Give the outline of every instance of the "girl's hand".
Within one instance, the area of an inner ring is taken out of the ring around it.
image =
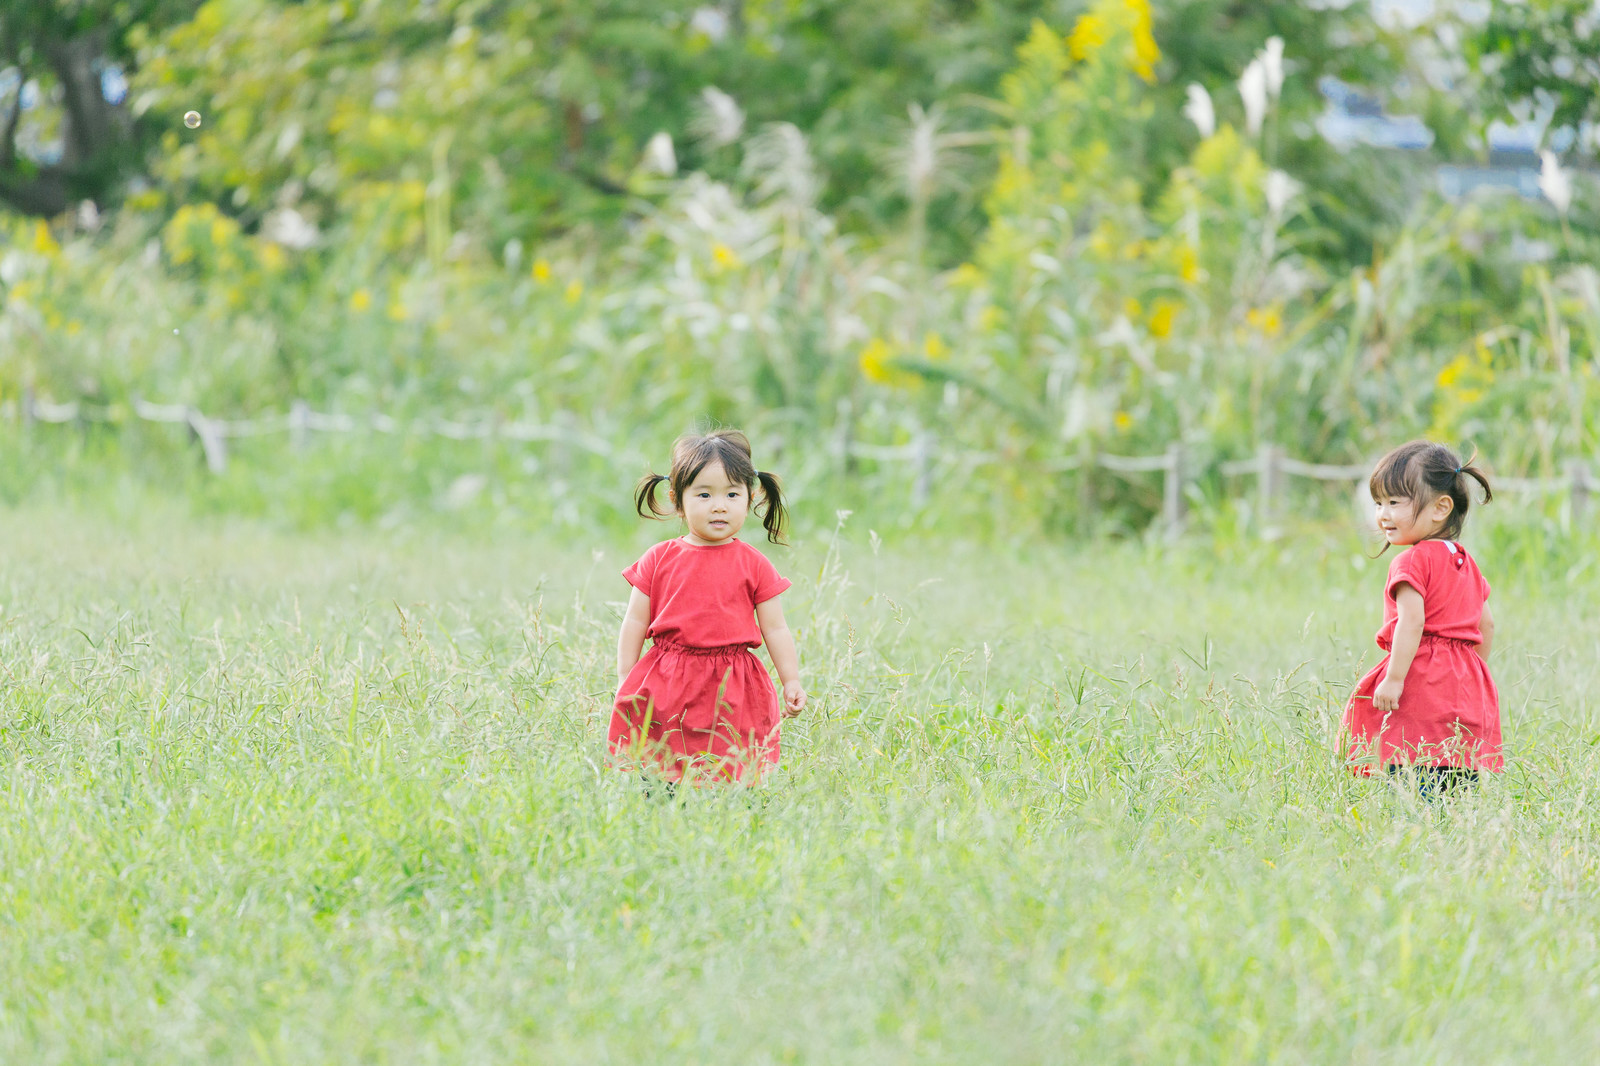
[[[1397,711],[1403,688],[1403,681],[1387,677],[1377,687],[1373,696],[1373,705],[1376,710],[1385,713]]]
[[[800,681],[796,679],[783,684],[783,717],[793,717],[798,715],[804,710],[807,700],[807,695]]]

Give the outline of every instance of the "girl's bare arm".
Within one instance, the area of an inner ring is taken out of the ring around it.
[[[633,587],[619,633],[617,659],[619,686],[640,659],[649,626],[650,598],[638,589]]]
[[[785,619],[779,601],[775,597],[756,605],[756,617],[763,639],[783,687],[785,716],[797,715],[805,708],[806,694],[799,678],[798,653],[794,639]]]
[[[1494,622],[1489,604],[1486,601],[1483,607],[1479,627],[1482,634],[1482,641],[1477,650],[1481,657],[1487,662],[1491,653],[1495,630]]]
[[[1416,588],[1408,584],[1400,584],[1394,593],[1399,614],[1391,648],[1389,665],[1384,678],[1375,691],[1373,699],[1375,709],[1382,712],[1397,710],[1405,679],[1420,644],[1425,616],[1425,600]]]

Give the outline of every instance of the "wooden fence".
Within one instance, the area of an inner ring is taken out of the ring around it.
[[[1290,476],[1325,482],[1345,482],[1358,487],[1370,477],[1374,463],[1335,465],[1308,462],[1292,458],[1278,445],[1262,444],[1253,458],[1220,462],[1214,468],[1223,476],[1253,476],[1255,480],[1255,508],[1262,521],[1270,521],[1279,514]],[[1173,443],[1159,456],[1124,456],[1089,450],[1044,461],[1043,467],[1054,472],[1094,467],[1127,477],[1160,471],[1163,481],[1161,522],[1169,531],[1183,528],[1187,510],[1186,481],[1201,472],[1193,467],[1182,444]],[[934,464],[941,459],[952,465],[978,466],[1003,460],[997,452],[942,452],[934,446],[931,434],[923,434],[907,444],[894,446],[867,445],[851,442],[835,446],[835,452],[882,462],[906,462],[912,464],[912,502],[917,507],[925,505],[931,492]],[[1569,492],[1573,524],[1582,522],[1597,483],[1586,460],[1571,460],[1565,464],[1565,476],[1548,478],[1494,476],[1492,482],[1496,492],[1542,494]],[[1089,482],[1085,478],[1082,491],[1087,491]]]
[[[201,451],[208,470],[221,474],[228,468],[229,440],[283,433],[296,450],[304,448],[312,434],[362,432],[442,437],[455,440],[491,439],[562,442],[607,458],[624,459],[608,441],[575,426],[503,420],[489,415],[468,421],[418,417],[405,422],[378,412],[363,417],[314,411],[303,401],[295,401],[286,411],[243,420],[210,418],[194,406],[151,403],[135,397],[127,407],[44,401],[25,389],[20,402],[2,408],[28,428],[35,424],[120,424],[130,420],[185,425]],[[1181,529],[1187,516],[1186,482],[1202,471],[1194,469],[1183,445],[1173,442],[1161,455],[1121,456],[1085,447],[1076,454],[1047,459],[1040,465],[1053,472],[1098,468],[1128,478],[1156,472],[1162,475],[1161,523],[1169,532]],[[932,433],[924,431],[900,445],[869,444],[838,436],[829,449],[841,463],[857,459],[911,465],[911,504],[919,510],[930,500],[936,467],[951,469],[973,468],[1005,461],[1001,453],[940,449]],[[1225,476],[1254,476],[1256,512],[1265,523],[1278,515],[1290,477],[1358,485],[1369,477],[1371,464],[1333,465],[1295,460],[1276,444],[1262,444],[1253,458],[1220,462],[1213,469]],[[1563,478],[1495,477],[1496,492],[1545,494],[1568,491],[1573,525],[1583,521],[1597,484],[1587,460],[1568,460]],[[1084,508],[1090,509],[1090,481],[1081,480]]]

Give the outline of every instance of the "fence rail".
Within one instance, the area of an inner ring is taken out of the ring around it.
[[[489,415],[470,422],[428,417],[403,421],[379,412],[363,416],[317,412],[303,401],[294,401],[287,411],[237,420],[214,419],[191,405],[154,403],[135,396],[126,407],[79,402],[55,403],[39,398],[25,388],[19,405],[7,404],[0,411],[21,416],[22,424],[118,424],[132,420],[187,426],[210,471],[220,474],[227,470],[230,440],[285,433],[294,449],[304,448],[313,433],[369,432],[443,437],[457,441],[495,439],[568,443],[603,457],[616,458],[618,453],[607,440],[571,426],[503,420]],[[1196,473],[1182,444],[1174,443],[1159,455],[1124,456],[1091,449],[1043,460],[1043,468],[1057,473],[1093,467],[1126,477],[1158,472],[1163,475],[1161,523],[1169,530],[1180,530],[1186,518],[1185,482]],[[1307,462],[1290,457],[1276,444],[1263,444],[1253,458],[1217,462],[1212,468],[1225,477],[1254,476],[1258,511],[1264,521],[1276,516],[1290,476],[1326,482],[1361,482],[1369,476],[1371,464],[1342,465]],[[886,445],[836,438],[831,449],[838,459],[912,464],[912,504],[920,508],[929,501],[936,465],[967,468],[1003,462],[1006,457],[997,452],[939,449],[932,433],[921,432],[904,444]],[[1496,477],[1496,491],[1535,494],[1570,492],[1572,521],[1579,523],[1599,486],[1587,461],[1576,458],[1565,463],[1565,476],[1548,478]]]

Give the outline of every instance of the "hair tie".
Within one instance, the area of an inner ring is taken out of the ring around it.
[[[1455,471],[1455,475],[1459,475],[1463,473],[1464,467],[1458,466]]]

